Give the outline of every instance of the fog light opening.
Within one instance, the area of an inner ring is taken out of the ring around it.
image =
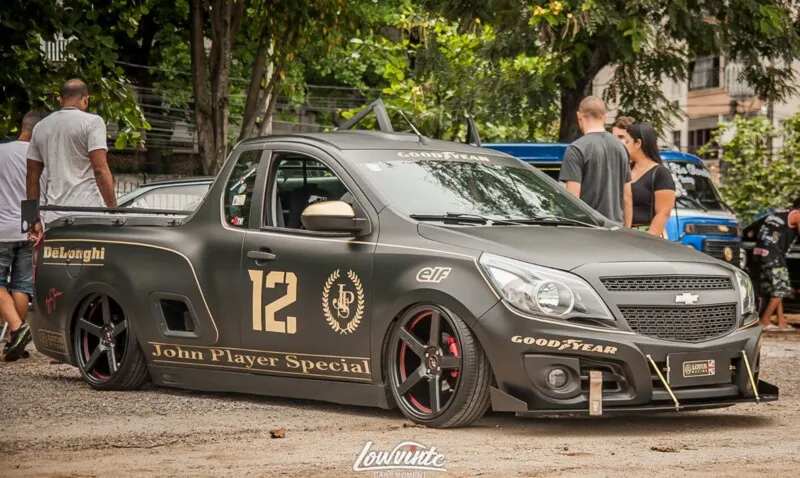
[[[563,388],[567,385],[568,381],[568,375],[567,371],[560,367],[556,367],[549,370],[547,377],[548,384],[551,388],[555,389],[559,389]]]

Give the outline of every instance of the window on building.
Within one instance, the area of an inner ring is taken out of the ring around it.
[[[681,143],[681,131],[673,131],[672,134],[672,144],[681,151],[682,146]]]
[[[700,57],[690,63],[689,68],[689,91],[701,90],[711,88],[716,88],[720,86],[720,61],[719,57]]]
[[[718,155],[717,145],[713,145],[707,153],[702,155],[698,154],[698,149],[712,141],[714,129],[710,128],[706,129],[702,129],[690,131],[689,132],[688,152],[691,154],[697,155],[704,159],[716,159]]]

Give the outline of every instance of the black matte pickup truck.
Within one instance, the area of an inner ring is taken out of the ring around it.
[[[750,279],[738,269],[707,255],[609,222],[538,170],[501,152],[386,130],[272,136],[237,144],[201,205],[187,215],[75,214],[49,224],[38,250],[35,301],[40,313],[31,320],[37,350],[74,365],[95,389],[136,389],[149,380],[163,386],[212,391],[231,391],[400,409],[410,420],[433,427],[465,426],[480,418],[488,408],[525,415],[565,413],[595,415],[724,407],[740,402],[778,400],[778,388],[759,380],[761,336]]]

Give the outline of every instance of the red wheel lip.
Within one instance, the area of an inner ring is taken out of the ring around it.
[[[401,340],[399,354],[399,362],[398,373],[401,383],[408,377],[405,361],[406,352],[409,348],[405,341]],[[426,407],[417,400],[411,392],[406,392],[406,399],[415,410],[416,413],[432,416],[433,412],[430,408]],[[456,331],[452,329],[453,335],[448,337],[448,344],[443,351],[450,351],[454,356],[461,357],[460,352],[460,343],[455,335]],[[410,331],[423,319],[432,315],[434,310],[427,309],[419,312],[409,320],[410,324],[407,329]],[[455,387],[460,383],[459,368],[450,372],[450,377],[456,380]],[[443,317],[449,312],[439,310]],[[446,379],[446,372],[443,371],[442,379]],[[457,353],[452,353],[454,345]],[[447,319],[442,318],[443,322]],[[444,408],[439,413],[443,412]]]

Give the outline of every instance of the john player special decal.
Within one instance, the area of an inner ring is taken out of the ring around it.
[[[352,270],[347,272],[347,280],[340,280],[340,270],[338,269],[329,276],[323,288],[322,299],[323,314],[332,329],[340,334],[352,334],[358,327],[363,317],[365,306],[365,296],[363,286],[357,274]]]
[[[242,371],[315,377],[344,378],[342,379],[371,381],[370,358],[267,351],[218,347],[183,345],[149,342],[151,348],[150,355],[154,363],[175,364],[213,368],[238,369]]]

